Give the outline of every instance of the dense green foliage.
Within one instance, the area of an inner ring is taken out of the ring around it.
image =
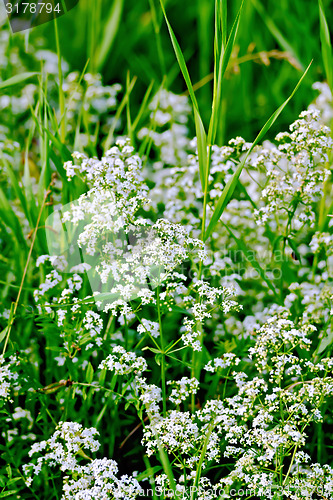
[[[278,3],[257,0],[176,2],[80,0],[79,5],[61,18],[23,33],[12,34],[6,21],[0,31],[0,300],[0,448],[5,462],[0,469],[0,498],[25,499],[188,498],[192,500],[212,500],[226,498],[333,499],[332,420],[333,271],[332,198],[332,49],[330,39],[331,1],[282,0]]]

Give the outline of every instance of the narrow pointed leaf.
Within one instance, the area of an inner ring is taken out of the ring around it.
[[[111,9],[109,17],[104,27],[104,31],[97,58],[97,67],[98,71],[101,71],[111,51],[121,20],[122,12],[123,12],[124,0],[115,0]]]
[[[297,90],[305,77],[309,69],[312,62],[311,62],[305,71],[291,94],[284,102],[271,116],[267,121],[257,136],[251,147],[243,159],[238,166],[234,173],[225,186],[215,208],[205,234],[204,241],[206,241],[211,234],[215,227],[232,195],[235,189],[236,185],[247,159],[255,147],[262,139],[274,123],[290,100],[291,100]]]
[[[209,126],[208,139],[208,144],[212,145],[215,140],[218,122],[220,115],[220,111],[222,96],[222,85],[223,77],[229,62],[239,27],[240,17],[244,1],[242,2],[233,25],[225,48],[223,45],[219,58],[218,69],[216,72],[217,79],[214,91],[213,103],[212,108],[212,113]],[[225,4],[222,8],[226,9]]]
[[[258,273],[263,280],[264,280],[269,287],[273,292],[277,299],[278,295],[274,286],[272,282],[267,276],[264,269],[261,266],[256,258],[251,251],[251,254],[247,248],[247,247],[243,241],[236,236],[225,223],[224,226],[235,241],[247,260]]]
[[[276,25],[273,20],[268,14],[265,8],[260,0],[251,0],[254,6],[262,18],[266,26],[278,43],[282,49],[289,53],[294,59],[298,66],[300,70],[304,71],[304,66],[295,50],[289,43]]]
[[[10,78],[4,81],[0,82],[0,89],[2,89],[10,87],[23,82],[38,74],[37,72],[25,72]]]
[[[319,4],[320,29],[320,36],[322,53],[322,57],[328,83],[332,92],[333,90],[333,63],[332,48],[329,29],[328,26],[322,1],[323,0],[318,0]]]
[[[203,191],[205,186],[205,181],[207,166],[207,141],[205,129],[201,118],[197,101],[184,57],[179,44],[170,24],[168,20],[162,0],[160,0],[162,9],[176,57],[187,87],[193,105],[195,122],[196,133],[198,144],[199,170]]]

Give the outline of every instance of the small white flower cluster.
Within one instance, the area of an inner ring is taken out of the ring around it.
[[[115,128],[119,125],[115,121],[115,113],[118,100],[118,95],[122,88],[120,84],[107,85],[103,85],[102,79],[101,75],[87,73],[83,76],[78,72],[69,72],[66,69],[63,85],[63,89],[66,106],[66,131],[67,137],[75,138],[75,144],[79,145],[80,149],[90,151],[92,146],[96,146],[97,141],[103,141],[108,134],[111,126]],[[58,88],[52,79],[49,86],[49,98],[55,109],[58,109]],[[89,116],[89,121],[83,124],[82,115]],[[97,126],[99,134],[95,135]],[[58,118],[60,121],[60,114]]]
[[[150,417],[151,421],[160,420],[160,409],[158,403],[162,402],[162,392],[161,388],[153,384],[147,384],[146,378],[135,376],[135,387],[137,392],[139,396],[139,400],[143,403],[147,412]]]
[[[82,105],[84,109],[89,115],[90,119],[95,123],[105,115],[110,114],[116,108],[117,102],[117,96],[121,89],[121,84],[116,84],[109,86],[103,85],[101,75],[86,73],[83,78],[80,85],[81,76],[79,72],[71,72],[65,77],[63,84],[63,89],[69,105],[66,111],[66,116],[71,125],[73,120],[77,126],[77,117]]]
[[[99,449],[99,442],[94,438],[100,433],[94,428],[84,429],[81,424],[73,422],[59,422],[56,431],[49,439],[33,444],[29,452],[31,458],[34,454],[44,452],[43,456],[37,458],[37,463],[30,463],[23,467],[25,473],[28,477],[28,483],[32,482],[32,475],[38,475],[41,471],[43,464],[49,461],[51,465],[59,465],[61,471],[74,470],[78,466],[76,456],[79,452],[82,454],[83,450],[95,452]]]
[[[222,370],[226,368],[229,368],[237,366],[239,364],[240,360],[234,353],[224,353],[221,357],[217,358],[215,358],[209,361],[204,368],[207,372],[215,373],[219,370]]]
[[[222,487],[218,484],[215,485],[211,483],[210,479],[204,476],[200,477],[198,485],[195,485],[196,471],[191,471],[193,472],[185,477],[183,475],[179,477],[178,481],[175,481],[175,490],[171,489],[169,483],[168,478],[166,474],[160,474],[155,478],[157,495],[162,496],[166,499],[169,498],[175,498],[184,499],[188,497],[191,492],[195,492],[197,500],[215,500],[221,496],[222,491]]]
[[[274,470],[275,464],[285,456],[290,457],[290,451],[295,450],[295,461],[290,470],[290,478],[285,491],[294,492],[297,483],[298,491],[314,491],[314,469],[318,471],[318,487],[327,488],[331,482],[331,473],[327,468],[328,478],[323,480],[323,467],[316,464],[309,464],[304,470],[299,464],[310,459],[303,450],[308,442],[306,430],[315,422],[323,421],[321,407],[326,400],[333,396],[332,359],[326,358],[315,364],[302,355],[302,349],[307,350],[311,342],[308,338],[314,330],[309,324],[298,328],[287,317],[287,312],[282,310],[265,324],[254,336],[257,340],[254,348],[250,348],[249,357],[241,361],[248,364],[252,357],[256,358],[258,374],[234,371],[240,360],[232,353],[227,353],[220,358],[216,358],[206,365],[206,371],[219,373],[221,369],[234,369],[229,383],[234,383],[238,389],[233,396],[209,400],[193,414],[174,410],[169,411],[165,417],[154,418],[144,430],[143,442],[149,455],[157,453],[160,446],[173,456],[174,463],[180,468],[188,486],[196,476],[198,463],[202,450],[205,450],[201,468],[206,469],[212,461],[218,461],[221,454],[229,461],[225,469],[226,473],[215,486],[210,484],[209,490],[219,487],[226,493],[226,498],[231,498],[230,488],[245,487],[258,497],[278,486],[277,477],[273,472],[267,473],[267,469]],[[156,483],[169,490],[169,480],[162,475]],[[178,478],[177,487],[181,491],[182,480]],[[230,377],[223,376],[227,383]],[[191,379],[186,379],[187,386]],[[230,460],[235,461],[231,467]],[[302,498],[297,494],[296,499]]]
[[[140,374],[147,369],[147,364],[146,360],[142,357],[137,357],[134,352],[128,352],[121,346],[117,345],[112,347],[112,354],[108,355],[108,357],[100,363],[99,368],[101,369],[105,368],[113,372],[118,375],[127,375],[134,372],[135,373]]]
[[[333,100],[332,93],[329,86],[326,82],[315,82],[312,87],[313,89],[318,91],[319,93],[313,104],[309,105],[309,109],[319,110],[321,114],[321,118],[324,124],[331,127],[333,115]]]
[[[285,297],[285,308],[290,309],[293,304],[301,304],[302,318],[299,320],[303,323],[311,323],[321,328],[320,336],[325,330],[326,325],[328,333],[330,330],[330,319],[333,314],[332,306],[333,292],[331,284],[325,280],[318,283],[310,283],[306,281],[299,283],[292,283],[289,288],[291,293]]]
[[[176,267],[190,257],[194,260],[204,260],[206,256],[205,248],[201,240],[191,237],[188,228],[161,218],[154,223],[147,219],[136,217],[137,211],[148,203],[147,195],[148,189],[143,181],[141,159],[136,155],[127,140],[118,140],[117,145],[110,149],[100,161],[78,153],[72,155],[79,163],[67,162],[65,166],[69,179],[78,174],[92,187],[89,192],[83,195],[74,203],[70,204],[69,209],[63,211],[61,222],[66,224],[68,234],[76,234],[77,245],[82,249],[85,262],[90,265],[88,276],[97,306],[116,314],[117,308],[122,307],[130,300],[139,297],[143,304],[155,303],[154,293],[147,287],[148,281],[153,289],[164,281],[169,282]]]
[[[287,319],[288,313],[284,313],[281,318],[277,315],[270,318],[267,321],[256,333],[257,339],[255,347],[249,349],[250,358],[255,357],[256,365],[260,371],[269,369],[268,362],[269,356],[283,352],[282,349],[287,345],[289,349],[293,349],[296,346],[309,350],[312,341],[308,337],[309,334],[317,330],[315,326],[308,324],[304,324],[297,328],[291,320]]]
[[[19,375],[14,369],[19,365],[19,361],[16,356],[11,356],[5,359],[2,354],[0,357],[0,398],[11,401],[10,397],[13,390],[15,390],[15,383],[18,379]]]
[[[101,459],[95,459],[86,465],[81,467],[79,479],[66,477],[64,479],[62,500],[87,500],[93,498],[97,500],[104,500],[108,498],[114,498],[126,500],[136,499],[142,495],[143,491],[135,477],[127,474],[123,475],[119,478],[117,477],[118,469],[117,463],[113,460],[105,458]]]
[[[202,442],[203,437],[195,420],[195,416],[187,412],[172,410],[168,416],[152,423],[145,427],[142,444],[146,446],[146,451],[148,456],[153,455],[158,449],[159,444],[170,453],[175,452],[187,455],[194,453],[197,447],[198,441]]]
[[[101,500],[111,497],[125,500],[137,498],[142,493],[142,489],[138,482],[133,476],[125,475],[117,478],[118,468],[116,461],[105,458],[91,460],[86,465],[81,463],[80,459],[89,459],[85,451],[97,452],[101,444],[95,438],[99,434],[95,428],[83,428],[81,424],[70,422],[60,422],[54,434],[47,440],[33,445],[29,453],[30,457],[36,454],[42,454],[37,459],[37,463],[31,463],[23,466],[27,484],[31,485],[33,478],[41,472],[43,466],[47,464],[51,467],[58,467],[63,474],[63,491],[62,500],[83,500],[94,498]]]
[[[284,226],[284,234],[289,235],[293,231],[298,231],[306,224],[313,225],[315,219],[314,204],[322,195],[324,182],[330,176],[330,171],[327,166],[328,152],[332,147],[332,140],[330,136],[330,129],[322,124],[320,120],[320,114],[318,110],[309,110],[301,113],[300,118],[290,126],[290,133],[286,132],[278,134],[276,140],[280,143],[277,147],[261,148],[249,160],[250,166],[267,170],[267,183],[262,193],[263,206],[255,211],[258,224],[264,224],[270,219],[275,218],[277,213],[280,221]]]
[[[310,243],[310,247],[313,253],[315,253],[315,254],[320,252],[320,250],[325,250],[326,256],[328,257],[332,255],[333,255],[333,235],[327,232],[315,232]]]
[[[167,384],[172,386],[172,391],[168,399],[174,404],[179,405],[182,401],[186,401],[190,394],[196,394],[199,388],[199,381],[195,378],[183,377],[179,380],[168,381]]]
[[[199,339],[200,335],[199,329],[194,320],[188,318],[184,318],[182,327],[180,328],[180,332],[182,333],[181,337],[182,341],[185,346],[190,347],[195,351],[201,351],[202,347]]]
[[[137,328],[138,333],[142,334],[143,335],[148,334],[152,337],[154,338],[158,338],[160,334],[160,328],[159,323],[143,318]]]
[[[100,334],[102,330],[103,326],[103,320],[100,315],[100,314],[94,311],[88,310],[85,314],[83,321],[84,327],[89,333],[92,337],[96,337],[95,336]]]
[[[161,89],[154,97],[149,106],[150,112],[150,127],[141,129],[138,134],[139,139],[146,140],[151,139],[160,155],[160,160],[167,165],[176,165],[181,164],[186,160],[189,147],[188,130],[187,123],[191,112],[191,108],[187,97],[174,94],[166,89]]]

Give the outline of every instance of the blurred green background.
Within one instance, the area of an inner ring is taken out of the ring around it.
[[[291,92],[309,62],[313,60],[311,68],[302,86],[270,132],[269,137],[288,126],[316,95],[311,86],[315,81],[324,79],[320,45],[318,0],[245,0],[236,47],[224,82],[223,107],[218,143],[240,134],[250,142],[266,120]],[[157,89],[165,77],[165,87],[180,94],[187,89],[179,70],[158,0],[80,0],[79,5],[58,20],[61,51],[73,69],[82,70],[89,58],[88,71],[102,73],[104,84],[118,82],[125,84],[127,71],[138,78],[131,96],[131,107],[134,115],[150,82],[154,81]],[[207,124],[210,113],[212,86],[210,81],[204,85],[202,81],[213,69],[214,0],[166,0],[165,5],[170,20],[185,56],[193,83],[199,83],[197,94],[201,112]],[[30,51],[34,49],[35,39],[44,36],[46,47],[56,50],[53,23],[49,23],[31,30],[29,34]],[[228,24],[230,28],[241,2],[237,0],[228,1]],[[332,0],[323,1],[329,27],[333,21]]]

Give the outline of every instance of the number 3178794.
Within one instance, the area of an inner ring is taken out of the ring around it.
[[[34,3],[27,2],[17,3],[14,4],[6,1],[6,8],[7,14],[39,14],[45,12],[49,14],[53,12],[60,14],[61,12],[61,8],[59,3],[55,4],[51,3],[46,3],[42,2]]]

